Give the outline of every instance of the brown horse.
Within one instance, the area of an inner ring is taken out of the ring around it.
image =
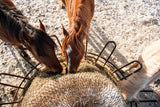
[[[24,46],[29,49],[36,59],[40,62],[46,65],[48,68],[53,69],[57,72],[55,73],[61,73],[62,71],[62,67],[57,57],[56,56],[55,51],[56,45],[54,41],[46,34],[44,25],[43,25],[40,20],[40,29],[35,28],[29,24],[25,16],[18,10],[17,9],[11,0],[0,0],[0,39],[12,45],[16,46],[20,48]]]
[[[88,42],[88,36],[90,25],[90,23],[94,13],[94,0],[61,0],[64,6],[66,6],[68,16],[69,20],[69,29],[67,32],[64,27],[62,27],[63,29],[64,41],[63,39],[62,50],[63,54],[65,55],[67,64],[66,67],[68,71],[69,72],[74,73],[72,72],[77,72],[77,69],[84,54],[84,46],[83,41],[85,37]]]

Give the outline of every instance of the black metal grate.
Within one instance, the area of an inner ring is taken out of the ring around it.
[[[94,53],[90,52],[88,53],[88,57],[86,54],[86,58],[87,57],[91,58],[95,60],[95,64],[99,62],[102,63],[104,68],[105,68],[105,66],[107,63],[114,68],[114,71],[110,73],[108,72],[110,77],[111,76],[113,77],[110,79],[117,79],[115,80],[117,81],[113,80],[116,84],[119,80],[120,81],[125,79],[126,81],[128,77],[137,72],[141,70],[142,68],[142,64],[137,60],[133,60],[135,61],[130,62],[127,64],[121,67],[117,67],[117,65],[116,65],[110,61],[111,56],[114,52],[116,48],[117,45],[116,44],[114,41],[108,41],[105,45],[102,50],[98,55]],[[147,102],[145,103],[152,102],[159,102],[160,100],[160,94],[158,92],[151,90],[143,90],[139,92],[142,93],[142,92],[149,93],[154,93],[158,96],[157,99],[140,100],[137,102],[138,101],[133,101],[129,102],[131,107],[134,105],[137,107],[138,106],[137,103],[143,102],[143,103]],[[130,73],[129,73],[126,75],[124,75],[125,73],[122,69],[133,64],[133,63],[137,63],[139,66],[139,67],[135,69],[135,70]],[[113,44],[114,47],[113,48],[109,56],[108,57],[108,58],[101,57],[102,54],[109,44]],[[100,58],[104,60],[103,61],[99,60]]]

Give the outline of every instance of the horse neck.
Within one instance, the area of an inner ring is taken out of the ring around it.
[[[83,4],[79,4],[79,6],[78,4],[75,10],[76,10],[73,14],[69,14],[68,12],[69,20],[69,31],[71,31],[73,33],[77,33],[80,27],[82,26],[82,28],[81,32],[82,32],[84,37],[81,38],[87,37],[85,38],[88,39],[88,34],[90,25],[91,17],[90,15],[89,17],[88,11],[84,5]],[[85,14],[82,14],[83,13]]]
[[[15,8],[17,7],[8,7],[7,5],[1,4],[0,5],[0,9],[4,14],[4,18],[7,18],[7,20],[4,20],[7,22],[0,21],[1,25],[2,23],[3,25],[8,24],[8,25],[12,23],[15,28],[20,27],[19,31],[18,31],[10,31],[14,29],[11,28],[4,28],[8,31],[6,31],[7,33],[11,32],[13,33],[9,35],[13,35],[18,36],[17,33],[18,32],[20,32],[21,28],[22,29],[26,32],[31,35],[35,29],[35,28],[30,25],[27,20],[27,19],[20,11]]]
[[[12,1],[10,0],[0,0],[0,3],[6,5],[6,6],[16,8],[16,7]]]

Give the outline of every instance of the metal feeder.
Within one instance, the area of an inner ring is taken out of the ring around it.
[[[97,64],[101,63],[101,64],[104,70],[107,67],[105,66],[110,66],[113,70],[113,72],[107,72],[107,73],[111,79],[112,79],[114,83],[118,83],[116,82],[126,79],[134,73],[135,73],[141,70],[142,66],[142,64],[137,60],[131,62],[121,67],[117,67],[115,64],[110,61],[110,59],[115,50],[117,45],[116,44],[114,41],[108,41],[102,49],[100,53],[98,54],[93,53],[91,52],[87,52],[87,47],[88,42],[86,40],[86,45],[85,60],[90,60],[93,64],[97,65]],[[5,103],[0,103],[0,105],[4,105],[11,104],[12,106],[17,103],[18,103],[23,99],[17,99],[18,92],[21,88],[23,91],[24,92],[28,87],[28,83],[29,85],[31,81],[38,72],[40,70],[37,67],[41,64],[39,63],[34,66],[31,62],[22,55],[22,52],[21,55],[26,62],[30,65],[32,69],[29,71],[25,77],[20,76],[6,73],[0,73],[0,77],[2,75],[14,77],[21,78],[22,80],[18,87],[10,84],[2,83],[0,83],[0,85],[4,85],[5,86],[17,88],[16,92],[14,96],[13,101]],[[126,75],[122,69],[125,67],[129,66],[134,63],[138,63],[139,64],[139,68],[138,68],[131,73],[129,73]],[[112,44],[114,46],[108,58],[105,58],[101,56],[102,54],[109,44]],[[139,102],[155,102],[159,101],[160,98],[158,98],[154,100],[139,100]],[[140,92],[151,93],[156,93],[158,95],[157,93],[152,90],[143,90]],[[56,38],[57,41],[60,47],[62,46],[57,36],[54,35],[50,36]],[[137,106],[137,102],[136,101],[133,101],[129,102],[131,107],[132,107],[134,103],[136,107]],[[36,71],[32,76],[31,78],[28,78],[28,76],[33,70],[37,70]],[[25,87],[21,87],[25,80],[29,81],[27,83],[26,81]]]

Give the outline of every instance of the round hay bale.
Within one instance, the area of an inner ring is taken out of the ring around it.
[[[21,103],[21,107],[83,107],[121,107],[126,106],[125,102],[121,94],[118,89],[110,79],[100,73],[96,72],[79,72],[81,73],[62,75],[64,76],[53,76],[47,77],[39,76],[35,77],[26,93],[22,102]]]

